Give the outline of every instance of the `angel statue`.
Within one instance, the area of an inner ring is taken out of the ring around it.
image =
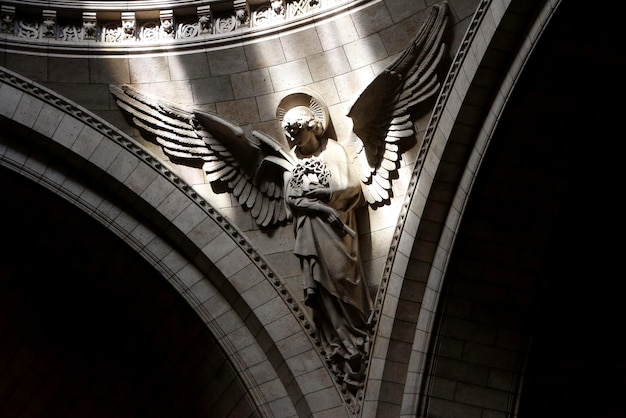
[[[110,87],[117,104],[146,138],[157,142],[173,162],[200,162],[209,182],[222,182],[262,229],[292,221],[295,233],[294,253],[301,263],[305,306],[310,308],[318,340],[328,363],[340,382],[353,393],[362,387],[368,361],[372,331],[373,302],[360,258],[356,214],[357,207],[386,204],[390,201],[392,180],[399,167],[403,145],[415,138],[414,113],[415,106],[436,95],[440,87],[438,69],[445,50],[443,35],[447,22],[447,6],[445,2],[434,6],[428,18],[406,50],[359,94],[347,114],[353,121],[353,133],[341,142],[327,135],[330,119],[327,107],[316,93],[305,89],[285,96],[278,105],[277,118],[289,146],[256,129],[247,135],[242,128],[219,116],[197,110],[183,108],[160,99],[141,94],[130,86]]]

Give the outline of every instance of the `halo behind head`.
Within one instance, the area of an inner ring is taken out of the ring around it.
[[[288,111],[297,106],[304,106],[310,109],[313,114],[322,124],[322,132],[318,133],[321,135],[327,128],[329,124],[329,114],[328,109],[323,99],[316,93],[309,89],[301,89],[285,96],[278,104],[276,112],[276,116],[280,126],[282,126],[284,117]]]

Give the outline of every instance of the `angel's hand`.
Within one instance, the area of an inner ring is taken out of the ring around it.
[[[333,217],[329,217],[328,221],[335,229],[340,236],[344,236],[349,235],[353,238],[356,238],[356,232],[348,226],[342,222],[338,215],[337,217],[331,216]]]
[[[327,222],[343,235],[347,234],[344,229],[344,224],[340,217],[338,212],[334,209],[325,205],[326,210],[323,211],[326,216],[326,222]]]

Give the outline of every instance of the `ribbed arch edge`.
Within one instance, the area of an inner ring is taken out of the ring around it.
[[[425,297],[421,305],[417,322],[417,331],[414,338],[402,409],[402,416],[426,416],[427,412],[422,402],[428,395],[428,376],[427,363],[433,334],[438,301],[444,281],[451,253],[464,211],[483,158],[509,98],[537,41],[540,37],[547,21],[557,8],[560,1],[546,3],[531,25],[532,28],[516,53],[512,64],[505,74],[493,101],[484,112],[487,116],[477,128],[477,135],[447,216],[428,277],[427,288],[429,295]],[[481,69],[481,65],[489,66],[480,59],[489,53],[489,46],[497,36],[497,32],[507,15],[518,13],[514,1],[492,1],[484,7],[483,17],[473,33],[482,39],[474,45],[469,46],[479,64],[477,68],[474,63],[463,62],[459,72],[469,79],[456,80],[453,89],[461,98],[466,97],[475,77]],[[458,141],[455,135],[456,126],[439,126],[434,142],[442,143],[434,149],[444,149],[447,141]],[[448,103],[443,111],[451,114],[453,120],[465,110],[456,103]],[[485,45],[482,52],[478,45]],[[441,155],[442,161],[447,156]],[[414,245],[419,245],[418,239]]]
[[[478,104],[464,102],[481,67],[488,67],[485,58],[498,30],[502,29],[504,18],[521,13],[514,0],[483,0],[478,7],[452,64],[427,129],[426,137],[416,164],[405,202],[389,257],[388,275],[384,277],[381,288],[397,289],[394,294],[386,292],[376,342],[377,350],[383,354],[371,360],[377,367],[370,367],[363,416],[381,416],[395,410],[394,416],[425,416],[423,401],[428,395],[427,364],[430,353],[438,302],[451,252],[467,200],[484,154],[514,85],[544,27],[561,1],[548,1],[537,16],[531,30],[499,87],[494,102],[484,102],[482,111],[471,110]],[[389,361],[389,347],[402,344],[391,337],[393,333],[402,334],[406,326],[413,327],[408,364],[404,365]],[[443,207],[439,201],[441,195],[433,196],[434,189],[448,182],[446,164],[463,166],[458,183],[454,185],[448,207]],[[475,142],[466,161],[454,161],[454,157],[446,154],[447,147],[454,142]],[[407,325],[405,319],[398,321],[396,314],[402,302],[416,305],[414,321]],[[486,118],[468,130],[466,119],[459,122],[458,115],[465,112],[486,114]],[[394,392],[400,385],[403,389],[402,397],[394,396],[398,404],[390,403],[388,394]],[[386,375],[405,375],[404,383],[388,381]],[[421,299],[412,299],[408,292],[415,294],[415,288],[421,289]],[[438,235],[433,237],[433,224],[440,224]],[[411,289],[403,291],[407,286],[407,278],[411,279]],[[467,131],[474,132],[468,138]]]
[[[233,225],[136,142],[90,112],[70,102],[41,86],[0,67],[0,115],[49,141],[44,151],[55,148],[64,162],[78,168],[120,195],[131,198],[125,202],[151,211],[149,217],[160,232],[153,234],[148,226],[97,190],[90,189],[82,178],[67,178],[60,167],[50,163],[47,155],[22,147],[24,138],[13,139],[20,142],[20,148],[0,144],[0,163],[52,191],[96,219],[134,249],[170,282],[201,318],[219,342],[238,373],[261,416],[308,416],[320,408],[319,401],[312,407],[315,393],[303,393],[302,386],[311,377],[295,372],[302,362],[319,363],[316,370],[326,370],[311,338],[305,331],[306,319],[300,315],[295,300],[269,266]],[[329,373],[315,373],[329,399],[324,402],[336,417],[347,414]],[[303,353],[287,358],[281,352],[280,340],[292,339],[309,348]],[[224,292],[231,294],[238,294],[236,307]],[[286,336],[286,330],[301,330]]]

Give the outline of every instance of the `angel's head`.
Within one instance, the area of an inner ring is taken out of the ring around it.
[[[322,121],[317,118],[309,107],[305,106],[296,106],[285,113],[282,123],[282,128],[288,136],[295,136],[302,130],[312,131],[317,136],[323,135],[324,127]]]
[[[282,127],[285,133],[287,140],[296,147],[296,151],[303,155],[310,155],[320,148],[320,137],[324,131],[323,123],[317,118],[309,107],[305,106],[296,106],[286,112],[282,121]]]

